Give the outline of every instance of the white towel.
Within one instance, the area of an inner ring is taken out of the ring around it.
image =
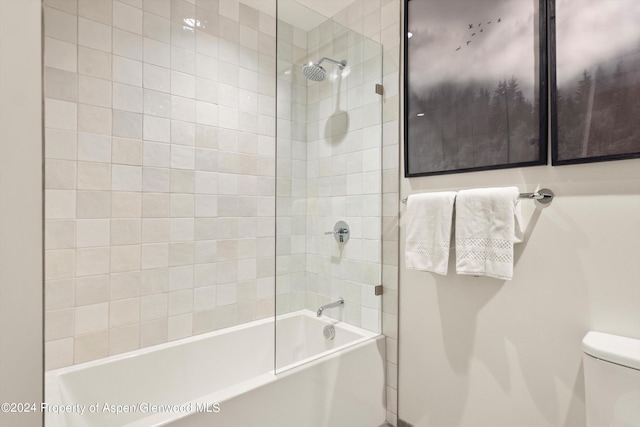
[[[450,246],[453,210],[456,192],[440,192],[409,195],[407,202],[407,238],[405,252],[405,258],[406,268],[428,271],[443,275],[447,275]]]
[[[455,222],[456,246],[456,269],[458,274],[493,277],[506,280],[511,280],[513,273],[514,256],[513,251],[514,243],[521,242],[523,235],[521,227],[519,196],[519,190],[514,186],[504,188],[489,188],[459,191],[456,201],[456,218]]]

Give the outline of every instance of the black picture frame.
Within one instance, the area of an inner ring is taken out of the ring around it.
[[[557,0],[549,0],[549,23],[552,165],[557,166],[575,164],[640,158],[640,29],[636,32],[638,40],[628,39],[629,48],[625,50],[624,45],[612,46],[613,42],[624,43],[619,37],[622,32],[620,19],[608,21],[613,12],[630,26],[640,22],[640,7],[628,8],[616,2],[617,11],[610,11],[606,3],[581,5],[590,11],[589,25],[597,25],[599,33],[598,39],[617,55],[596,54],[592,48],[596,45],[572,33],[580,31],[582,20],[574,14],[566,1],[558,12]],[[590,46],[589,52],[594,55],[588,67],[579,67],[582,56],[575,57],[575,51],[571,47],[571,43],[584,43]],[[559,35],[555,28],[559,17],[562,30]],[[558,42],[563,47],[558,55]],[[574,56],[574,62],[568,56]],[[609,35],[616,35],[614,40]]]
[[[510,52],[521,52],[532,65],[526,76],[531,97],[522,102],[516,75],[504,69],[504,75],[515,78],[515,86],[509,77],[497,81],[497,88],[494,94],[492,76],[479,70],[478,75],[472,75],[467,82],[452,86],[445,82],[438,86],[424,90],[420,87],[432,77],[432,69],[427,61],[427,69],[422,69],[420,45],[414,48],[409,43],[430,43],[419,38],[424,34],[409,35],[421,18],[438,19],[438,8],[446,8],[457,7],[461,14],[482,11],[473,17],[456,19],[454,34],[464,34],[464,39],[448,46],[450,52],[432,60],[445,67],[446,61],[462,51],[466,38],[470,40],[465,47],[478,40],[477,46],[487,45],[482,49],[490,49],[489,41],[497,43],[492,49],[502,49],[511,41],[506,37],[500,37],[499,30],[513,27],[508,15],[503,18],[486,6],[493,1],[497,6],[506,2],[496,0],[405,0],[404,45],[404,153],[405,177],[414,177],[541,165],[547,164],[548,150],[547,5],[545,0],[532,0],[532,35],[523,46],[510,46]],[[509,118],[509,112],[515,108],[508,105],[508,100],[517,95],[518,113]],[[472,106],[465,102],[464,92],[477,88]],[[455,68],[457,59],[451,59],[451,74],[461,71]],[[494,107],[482,111],[482,106],[495,100]],[[459,23],[473,22],[463,32]],[[418,122],[418,113],[428,117],[424,122]],[[440,18],[445,35],[449,30]],[[498,93],[504,94],[504,103],[498,98]],[[447,99],[447,91],[452,91],[454,96]],[[491,38],[480,39],[480,36],[491,34]],[[422,13],[425,7],[429,7],[429,14]],[[482,32],[471,31],[471,25]],[[433,46],[443,41],[432,40]],[[482,87],[490,81],[493,86]],[[420,112],[419,108],[426,108],[426,113]],[[493,52],[498,59],[500,52]],[[511,122],[519,126],[510,127]]]

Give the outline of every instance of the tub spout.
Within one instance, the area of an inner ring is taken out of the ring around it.
[[[332,303],[321,306],[317,311],[317,317],[321,317],[325,309],[330,308],[337,307],[344,304],[344,299],[339,297],[338,301],[336,301]]]

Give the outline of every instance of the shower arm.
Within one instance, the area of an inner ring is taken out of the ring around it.
[[[320,65],[323,61],[327,61],[337,65],[342,69],[346,66],[347,62],[345,61],[347,60],[339,61],[326,57],[322,57],[316,64],[316,65]]]

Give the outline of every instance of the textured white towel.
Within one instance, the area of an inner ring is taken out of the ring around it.
[[[519,197],[519,190],[515,187],[464,190],[459,192],[456,201],[456,218],[455,222],[456,246],[456,269],[458,274],[493,277],[506,280],[512,280],[514,259],[513,252],[514,243],[521,242],[523,235],[521,227]]]
[[[409,196],[407,202],[407,238],[405,252],[405,258],[406,268],[428,271],[443,275],[447,275],[451,235],[453,209],[456,192],[440,192],[438,193],[426,193]]]

